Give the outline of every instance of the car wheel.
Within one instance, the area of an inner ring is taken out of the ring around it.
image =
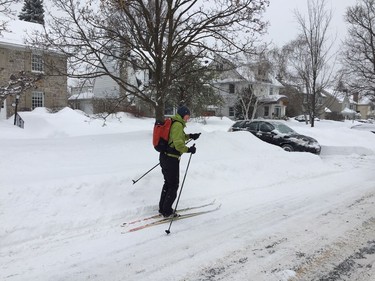
[[[292,146],[288,144],[285,144],[281,146],[284,150],[290,152],[294,151],[293,147]]]

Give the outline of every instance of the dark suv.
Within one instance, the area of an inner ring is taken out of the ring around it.
[[[241,120],[233,124],[229,131],[249,131],[257,137],[264,141],[281,147],[287,151],[295,151],[310,152],[316,154],[320,154],[321,148],[318,142],[314,139],[310,137],[299,134],[289,127],[281,122],[273,121],[256,120],[256,121],[245,120]]]

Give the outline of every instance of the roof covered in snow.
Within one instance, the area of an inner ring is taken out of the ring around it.
[[[0,18],[1,21],[7,21],[7,31],[2,31],[0,38],[0,44],[7,45],[17,45],[26,46],[26,40],[32,36],[36,32],[43,30],[43,26],[40,24],[29,22],[18,20],[9,20],[2,18]]]
[[[263,103],[276,103],[280,101],[282,99],[288,99],[288,97],[284,95],[267,95],[269,96],[260,97],[259,101]]]

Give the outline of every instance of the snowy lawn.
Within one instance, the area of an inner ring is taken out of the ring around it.
[[[158,154],[154,151],[151,142],[154,119],[138,119],[122,113],[112,118],[103,126],[103,121],[89,119],[81,113],[67,108],[53,115],[42,109],[19,113],[25,121],[25,130],[14,127],[11,119],[0,122],[0,280],[13,281],[29,280],[48,281],[96,280],[100,281],[165,280],[318,280],[339,274],[341,279],[331,280],[375,280],[375,254],[367,251],[362,265],[352,256],[365,248],[375,247],[375,133],[350,129],[356,122],[317,121],[315,129],[293,120],[284,122],[298,132],[315,138],[322,146],[321,156],[305,153],[288,153],[278,147],[262,142],[248,132],[226,132],[233,123],[230,119],[211,117],[204,122],[193,120],[187,124],[186,132],[203,132],[196,142],[197,153],[192,156],[179,207],[184,208],[214,201],[222,206],[218,211],[173,223],[170,236],[165,234],[166,224],[128,233],[120,224],[156,213],[163,180],[159,166],[134,185],[131,182],[158,163]],[[189,154],[181,158],[181,181],[186,170]],[[353,261],[348,271],[339,267],[346,261]]]

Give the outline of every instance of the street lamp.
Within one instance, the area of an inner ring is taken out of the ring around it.
[[[15,108],[15,114],[14,121],[14,125],[16,125],[17,121],[17,116],[18,112],[17,114],[18,105],[20,97],[20,95],[18,94],[16,95]]]

